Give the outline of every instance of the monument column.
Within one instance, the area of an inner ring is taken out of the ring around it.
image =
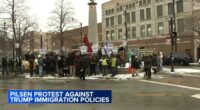
[[[98,4],[93,1],[95,0],[90,0],[90,3],[88,3],[89,7],[89,20],[88,24],[89,22],[88,29],[88,38],[90,43],[92,43],[92,47],[98,48],[98,42],[99,44],[98,37],[98,29],[97,18],[96,5]]]

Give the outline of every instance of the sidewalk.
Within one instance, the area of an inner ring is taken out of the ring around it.
[[[194,87],[200,88],[200,77],[195,77],[187,76],[183,76],[181,77],[169,77],[161,79],[152,79],[152,81],[160,82],[165,83],[174,84],[181,85],[185,86]]]
[[[171,69],[163,68],[163,71],[158,73],[158,75],[167,76],[159,79],[160,78],[152,78],[151,81],[161,82],[164,83],[175,84],[185,86],[200,88],[200,70],[196,69],[175,69],[175,72],[173,73],[169,70]]]
[[[17,77],[14,73],[10,73],[7,75],[2,75],[1,71],[0,74],[0,80],[5,79],[10,79],[17,78]]]

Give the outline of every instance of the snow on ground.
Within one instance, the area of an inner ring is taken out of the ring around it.
[[[183,68],[181,69],[175,69],[175,73],[174,71],[173,73],[180,74],[194,73],[199,73],[200,75],[200,70],[194,69],[188,69],[184,68],[186,69]],[[163,71],[168,73],[172,73],[171,71],[171,69],[165,68],[163,68]]]
[[[93,76],[86,76],[86,79],[91,80],[101,79],[106,80],[106,79],[117,80],[124,80],[135,79],[139,79],[144,77],[144,72],[142,72],[138,73],[138,76],[134,77],[132,77],[132,74],[119,74],[113,77],[112,78],[110,74],[109,74],[105,76],[102,76],[102,74]],[[173,73],[171,71],[171,69],[167,68],[163,68],[163,72],[167,73],[175,74],[188,75],[192,73],[199,73],[200,76],[200,70],[196,69],[185,69],[187,68],[183,69],[185,68],[179,69],[175,69],[175,72]],[[32,79],[64,79],[62,80],[67,79],[72,79],[70,80],[76,79],[80,79],[77,77],[62,77],[47,75],[49,76],[40,77],[36,76],[30,77],[30,75],[29,74],[25,74],[25,78]],[[156,75],[152,74],[152,77],[157,78],[162,78],[164,77],[160,75]]]

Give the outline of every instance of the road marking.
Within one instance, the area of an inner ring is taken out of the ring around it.
[[[9,88],[7,88],[0,88],[0,90],[5,90]]]
[[[187,89],[200,91],[200,88],[192,87],[179,85],[166,83],[158,82],[154,81],[142,80],[138,80],[138,81],[151,83],[155,84],[164,85],[176,87]]]
[[[147,96],[145,97],[150,96],[157,97],[166,96],[166,94],[164,93],[139,93],[134,96],[139,96],[144,97]]]
[[[200,94],[196,94],[194,95],[193,95],[190,97],[200,99]]]

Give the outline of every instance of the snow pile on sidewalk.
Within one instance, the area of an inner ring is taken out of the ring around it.
[[[200,75],[200,70],[194,69],[175,69],[175,72],[171,72],[171,69],[165,68],[163,68],[163,71],[169,73],[181,74],[192,73],[199,73]]]
[[[64,79],[62,80],[67,79],[79,79],[76,77],[64,77],[52,76],[50,75],[42,77],[36,76],[31,77],[29,76],[31,75],[27,74],[26,73],[25,78],[30,79],[45,79],[49,80],[54,79]]]
[[[113,77],[119,80],[126,80],[134,78],[132,76],[132,74],[119,74]]]

